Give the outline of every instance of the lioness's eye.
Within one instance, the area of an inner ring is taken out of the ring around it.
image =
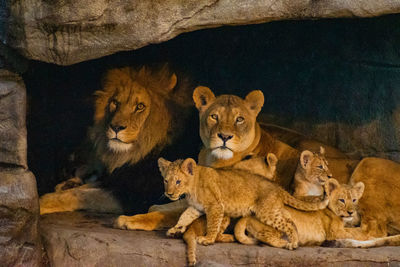
[[[218,115],[216,114],[212,114],[210,117],[214,120],[218,120]]]
[[[179,180],[177,180],[176,183],[178,185],[182,182]]]
[[[138,105],[137,103],[136,110],[139,111],[144,110],[145,106],[143,103],[139,103]]]
[[[244,121],[244,118],[242,117],[237,117],[236,120],[237,123],[240,123]]]
[[[340,202],[345,203],[345,200],[343,199],[339,199]]]

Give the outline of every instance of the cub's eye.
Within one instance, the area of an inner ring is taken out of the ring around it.
[[[357,200],[358,199],[353,199],[353,202],[356,202]]]
[[[244,120],[244,118],[242,117],[237,117],[236,120],[237,123],[242,123]]]
[[[340,202],[345,203],[345,200],[343,199],[339,199]]]
[[[323,167],[324,166],[321,165],[317,166],[318,168],[323,169]]]
[[[218,120],[218,115],[217,114],[213,114],[209,116],[214,120]]]
[[[176,183],[178,185],[182,182],[179,180],[177,180]]]
[[[143,103],[139,103],[138,105],[137,103],[136,109],[137,111],[141,111],[145,109],[145,105]]]

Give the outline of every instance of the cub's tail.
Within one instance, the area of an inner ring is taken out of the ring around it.
[[[247,222],[250,217],[243,217],[237,222],[234,229],[234,233],[235,237],[240,243],[248,245],[253,245],[258,243],[258,241],[257,240],[246,235]]]
[[[324,246],[334,247],[349,248],[367,248],[385,246],[400,246],[400,235],[395,235],[393,236],[384,237],[380,238],[376,238],[368,240],[362,241],[351,239],[341,239],[330,241],[324,242]]]
[[[329,202],[329,199],[327,198],[320,202],[306,202],[298,199],[289,194],[288,192],[283,189],[281,189],[281,190],[283,197],[283,201],[286,205],[290,206],[299,210],[308,211],[314,211],[326,208]]]

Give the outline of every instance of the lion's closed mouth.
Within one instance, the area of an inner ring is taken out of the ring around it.
[[[129,144],[125,142],[115,137],[111,139],[108,140],[113,141],[115,141],[126,144]]]

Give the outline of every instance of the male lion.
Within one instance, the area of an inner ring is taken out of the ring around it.
[[[66,190],[62,190],[42,196],[40,200],[41,214],[52,212],[81,209],[106,212],[121,212],[120,204],[126,205],[128,209],[137,212],[147,211],[148,207],[156,202],[162,194],[163,190],[162,186],[159,182],[159,176],[156,159],[160,156],[194,156],[192,152],[196,151],[198,142],[196,128],[191,126],[195,121],[192,117],[192,104],[190,99],[192,90],[188,83],[187,79],[182,78],[178,81],[177,75],[165,65],[161,67],[142,67],[141,70],[128,67],[108,70],[104,78],[103,88],[95,93],[96,98],[95,105],[94,124],[89,130],[89,144],[86,148],[86,165],[78,171],[80,178],[85,179],[95,174],[102,175],[101,180],[102,186],[106,191],[93,186],[81,186]],[[111,196],[118,196],[117,200]],[[185,138],[180,138],[184,134]]]

